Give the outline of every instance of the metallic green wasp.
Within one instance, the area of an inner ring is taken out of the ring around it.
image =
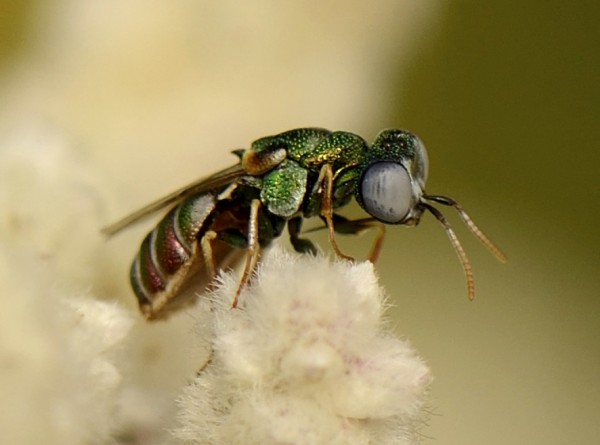
[[[324,221],[332,248],[341,258],[353,259],[341,252],[336,242],[335,233],[356,234],[372,227],[380,229],[368,258],[374,262],[379,255],[385,232],[385,224],[417,225],[424,211],[429,211],[443,226],[460,259],[466,276],[469,298],[474,299],[474,280],[470,263],[450,224],[433,203],[454,207],[471,232],[502,262],[505,256],[477,227],[458,203],[448,197],[426,194],[424,188],[428,172],[428,160],[425,148],[419,138],[410,132],[394,129],[382,131],[370,146],[360,136],[344,131],[333,131],[317,128],[302,128],[255,140],[249,148],[232,152],[240,159],[237,164],[193,183],[143,208],[103,230],[105,234],[112,235],[142,218],[168,206],[173,207],[154,229],[144,239],[131,267],[130,280],[143,314],[149,319],[159,318],[195,300],[195,293],[191,290],[208,286],[219,270],[232,266],[245,258],[239,290],[232,304],[236,306],[240,290],[248,283],[263,248],[280,235],[287,226],[292,246],[299,252],[316,253],[315,247],[309,240],[299,237],[303,218],[319,217]],[[353,196],[370,217],[350,221],[334,212],[347,204]]]

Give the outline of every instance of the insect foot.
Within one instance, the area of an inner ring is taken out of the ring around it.
[[[384,328],[384,292],[378,284],[371,262],[330,261],[327,257],[287,253],[275,247],[260,263],[255,278],[242,290],[237,311],[230,309],[231,296],[238,290],[238,279],[230,274],[225,275],[220,286],[213,294],[214,311],[211,318],[214,325],[213,358],[181,396],[179,405],[181,424],[173,433],[185,443],[236,444],[268,444],[279,443],[302,444],[408,444],[417,443],[418,434],[413,428],[424,415],[422,409],[425,394],[431,380],[430,370],[408,344]]]

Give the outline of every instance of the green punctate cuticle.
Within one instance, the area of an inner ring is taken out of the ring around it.
[[[304,198],[308,174],[306,170],[299,165],[295,161],[286,160],[277,168],[264,177],[261,193],[261,200],[270,212],[278,216],[288,218],[298,212]]]

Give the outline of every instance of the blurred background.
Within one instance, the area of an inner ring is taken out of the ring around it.
[[[381,128],[400,127],[416,132],[428,147],[430,159],[429,193],[455,197],[510,259],[500,265],[469,234],[449,208],[444,214],[454,223],[476,273],[477,299],[469,303],[460,265],[439,223],[426,215],[418,228],[390,227],[378,268],[382,284],[390,295],[394,327],[408,338],[431,366],[436,379],[431,393],[431,417],[422,430],[425,443],[464,444],[595,443],[600,435],[600,235],[596,223],[600,213],[600,63],[599,2],[503,2],[370,1],[245,2],[50,0],[45,2],[4,0],[0,4],[0,140],[60,135],[97,176],[103,198],[95,210],[99,227],[174,189],[233,163],[232,149],[248,146],[255,138],[302,126],[318,126],[355,132],[371,141]],[[139,328],[140,367],[133,369],[137,384],[163,388],[166,400],[176,394],[195,362],[182,342],[190,327],[189,316],[157,326]],[[99,238],[80,285],[134,307],[125,272],[145,229],[135,228],[105,244]],[[367,233],[358,240],[345,238],[340,241],[345,250],[364,258],[373,236]],[[355,205],[344,213],[349,216],[361,214]],[[325,236],[315,235],[325,248]]]

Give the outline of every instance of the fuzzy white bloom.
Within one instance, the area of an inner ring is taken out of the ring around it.
[[[128,332],[133,321],[129,313],[115,304],[98,301],[87,297],[62,295],[53,288],[51,275],[45,273],[45,265],[14,250],[0,252],[0,289],[5,300],[0,315],[0,361],[2,368],[0,379],[0,404],[2,411],[0,418],[0,444],[93,444],[108,443],[117,423],[118,401],[121,382],[121,372],[115,364],[119,361],[120,347]]]
[[[384,311],[384,294],[378,283],[371,263],[332,262],[326,258],[294,255],[274,248],[264,259],[252,284],[242,291],[239,309],[229,309],[238,285],[237,279],[231,274],[224,276],[222,286],[214,293],[213,332],[213,357],[182,397],[180,403],[181,426],[173,432],[179,438],[193,443],[222,444],[412,444],[417,440],[416,425],[421,418],[424,396],[431,380],[430,371],[407,342],[399,339],[388,330],[382,318]]]
[[[116,304],[98,301],[89,292],[95,244],[99,238],[96,227],[98,217],[95,211],[100,202],[88,165],[66,140],[43,126],[32,124],[0,137],[0,304],[0,444],[109,444],[117,424],[122,375],[120,367],[121,348],[133,322],[131,314]]]

